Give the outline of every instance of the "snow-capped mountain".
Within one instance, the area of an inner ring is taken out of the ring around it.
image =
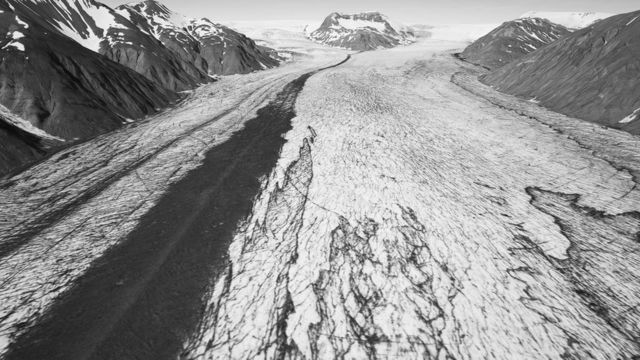
[[[314,40],[332,46],[357,50],[373,50],[379,48],[388,48],[400,45],[406,45],[415,41],[415,37],[411,29],[400,24],[394,23],[387,17],[377,12],[370,12],[351,15],[338,13],[333,13],[328,16],[317,30],[313,31],[309,36]]]
[[[548,20],[539,18],[527,18],[506,22],[486,35],[477,40],[467,47],[459,56],[470,62],[481,65],[490,69],[497,68],[549,44],[570,33],[568,29],[561,25],[553,23]]]
[[[137,27],[153,36],[184,61],[191,63],[209,75],[219,74],[224,75],[249,72],[273,67],[278,65],[278,60],[271,56],[271,49],[260,47],[254,41],[239,33],[227,27],[213,22],[206,18],[196,19],[189,19],[170,10],[165,6],[153,0],[148,0],[135,4],[122,5],[116,9],[120,13],[125,14]]]
[[[0,40],[0,83],[7,85],[0,88],[0,103],[20,117],[50,134],[67,139],[90,137],[119,127],[125,119],[138,118],[150,113],[176,99],[176,95],[171,91],[158,86],[141,75],[83,46],[61,32],[55,31],[48,17],[43,17],[20,8],[12,1],[0,0],[0,34],[5,34],[4,40]]]
[[[211,22],[209,19],[203,18],[202,19],[190,20],[187,25],[187,30],[198,40],[201,56],[208,62],[210,74],[228,74],[245,73],[253,71],[271,68],[277,66],[279,62],[279,58],[275,50],[262,46],[256,44],[253,40],[238,32],[228,27]]]
[[[636,80],[640,77],[640,66],[638,62],[640,51],[640,11],[610,17],[597,22],[587,28],[579,30],[533,53],[493,71],[484,77],[483,81],[502,91],[538,101],[553,110],[575,117],[622,129],[640,135],[640,88]]]
[[[162,4],[153,0],[124,5],[114,9],[93,0],[28,0],[5,0],[13,7],[15,12],[27,17],[52,31],[58,32],[69,37],[88,49],[106,56],[110,59],[137,71],[164,88],[174,91],[181,91],[193,88],[199,84],[210,81],[210,75],[244,73],[276,66],[279,62],[270,56],[270,51],[256,46],[253,41],[232,30],[203,19],[189,19],[172,11]],[[187,27],[204,21],[210,29],[215,29],[219,45],[223,48],[218,57],[202,56],[201,52],[209,54],[204,43],[211,47],[211,31],[202,38],[197,34],[189,31]],[[243,54],[241,62],[236,61],[239,52]],[[226,56],[228,57],[227,66],[223,65]]]
[[[199,84],[209,81],[205,68],[200,68],[191,62],[182,60],[175,52],[167,48],[146,30],[133,23],[126,12],[116,11],[98,2],[91,0],[74,1],[68,0],[6,0],[16,13],[32,22],[40,25],[49,31],[65,35],[84,47],[136,71],[162,87],[172,91],[181,91],[193,88]]]
[[[17,3],[12,1],[0,0],[0,93],[0,102],[7,111],[1,111],[0,132],[0,174],[45,156],[48,151],[48,145],[55,147],[71,143],[75,140],[94,136],[118,128],[129,119],[139,118],[165,106],[177,98],[175,93],[158,86],[133,70],[112,61],[75,41],[52,24],[53,17],[41,16],[25,7],[28,2]],[[49,6],[49,2],[43,0],[42,4]],[[63,142],[58,139],[72,140]]]
[[[177,92],[192,89],[201,84],[212,81],[211,75],[242,73],[278,66],[278,61],[272,57],[269,49],[260,47],[243,35],[205,19],[189,20],[174,13],[156,1],[150,0],[113,9],[94,0],[0,0],[0,84],[0,103],[38,129],[67,140],[86,139],[114,129],[129,121],[157,111],[178,98]],[[13,149],[21,153],[17,144]],[[26,160],[30,157],[15,156]]]
[[[127,29],[129,24],[121,17],[114,14],[110,8],[105,5],[89,0],[68,1],[64,0],[35,0],[30,1],[16,0],[6,0],[16,13],[25,16],[31,15],[33,21],[42,26],[58,32],[71,38],[85,47],[95,52],[99,52],[103,42],[109,38],[112,29]]]
[[[536,11],[531,11],[522,15],[521,18],[543,18],[571,29],[578,29],[586,27],[598,21],[614,15],[615,14],[600,12],[558,12]]]

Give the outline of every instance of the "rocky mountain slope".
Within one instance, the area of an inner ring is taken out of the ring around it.
[[[333,13],[328,16],[317,30],[313,31],[310,35],[311,39],[327,45],[355,50],[374,50],[380,48],[389,48],[401,45],[406,45],[416,40],[415,36],[410,28],[394,23],[385,16],[377,12],[370,12],[351,15],[338,13]]]
[[[502,91],[530,99],[534,98],[546,107],[564,114],[628,131],[635,134],[640,134],[640,87],[637,82],[640,77],[640,11],[610,17],[569,35],[545,47],[490,73],[484,77],[483,81]]]
[[[100,3],[90,0],[40,0],[36,1],[6,0],[12,7],[17,15],[50,31],[67,36],[86,48],[134,70],[160,86],[172,91],[180,91],[191,89],[201,83],[209,81],[205,66],[198,67],[195,63],[183,60],[179,55],[167,48],[148,32],[140,28],[124,15],[129,14],[116,11]]]
[[[555,41],[571,32],[562,25],[555,24],[546,19],[536,18],[526,18],[507,22],[504,23],[486,35],[477,40],[467,47],[460,55],[463,59],[490,69],[498,68]]]
[[[242,73],[246,73],[257,70],[272,68],[278,65],[279,59],[275,50],[258,45],[251,39],[240,33],[220,24],[216,24],[205,18],[197,20],[191,20],[187,25],[187,30],[198,40],[200,51],[200,55],[207,61],[210,74],[219,74],[224,75]]]
[[[6,107],[0,105],[0,175],[4,174],[28,162],[34,161],[43,156],[53,146],[58,146],[62,144],[63,140],[53,136],[35,127],[28,122],[11,113]]]
[[[159,87],[136,72],[109,60],[105,57],[82,46],[67,36],[54,32],[37,22],[12,12],[11,4],[0,0],[0,34],[5,34],[0,40],[0,55],[3,60],[0,64],[0,103],[35,126],[53,135],[67,139],[86,138],[117,128],[127,119],[139,118],[164,106],[176,98],[174,93]]]
[[[570,29],[578,29],[586,27],[596,22],[614,15],[615,14],[600,12],[559,12],[537,11],[531,11],[522,15],[521,18],[544,18],[554,23],[562,25]]]
[[[139,3],[123,5],[115,10],[125,15],[141,30],[154,36],[161,44],[179,57],[182,61],[192,64],[207,75],[223,75],[243,73],[270,68],[278,65],[278,60],[271,56],[272,50],[260,47],[252,40],[241,34],[231,29],[213,22],[206,18],[196,19],[188,19],[170,10],[165,6],[153,0],[147,0]]]
[[[260,47],[243,35],[205,19],[188,20],[172,12],[162,5],[151,0],[114,9],[92,0],[0,0],[0,96],[0,103],[38,128],[67,140],[80,140],[110,131],[133,119],[139,118],[156,111],[177,99],[177,92],[191,89],[212,80],[211,75],[243,73],[278,66],[278,60],[272,57],[269,49]],[[16,145],[3,149],[2,158],[29,161],[32,157]],[[0,168],[8,168],[21,161],[5,160]],[[10,131],[3,135],[7,139],[18,134]]]
[[[124,5],[114,9],[93,0],[40,0],[36,1],[6,0],[17,14],[53,31],[61,33],[71,38],[88,49],[101,54],[140,73],[160,86],[173,91],[189,90],[200,84],[210,81],[209,75],[243,73],[278,66],[278,61],[270,56],[270,51],[259,47],[251,40],[232,30],[205,19],[188,19],[174,12],[155,0],[150,0]]]

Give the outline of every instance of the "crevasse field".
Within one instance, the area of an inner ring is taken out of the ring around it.
[[[461,359],[628,358],[639,352],[640,308],[634,306],[639,296],[640,242],[639,138],[554,113],[533,103],[501,94],[477,81],[480,70],[453,57],[466,43],[432,38],[401,48],[353,54],[345,64],[312,74],[297,98],[294,117],[274,171],[260,179],[260,189],[249,215],[235,229],[225,262],[209,282],[198,327],[183,335],[182,357],[197,359],[246,358],[452,358]],[[245,75],[229,76],[194,91],[177,107],[140,123],[61,152],[0,186],[0,194],[10,204],[0,210],[0,235],[12,239],[30,238],[0,264],[0,354],[50,310],[55,299],[70,290],[91,264],[118,245],[173,185],[203,163],[204,152],[223,143],[298,76],[344,61],[348,51],[328,49],[285,31],[264,31],[263,42],[294,54],[291,62],[279,68]],[[158,274],[162,259],[145,268],[145,282]]]

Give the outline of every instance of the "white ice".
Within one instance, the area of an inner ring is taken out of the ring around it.
[[[542,11],[531,11],[522,15],[521,18],[544,18],[550,20],[550,21],[564,26],[571,29],[578,29],[586,27],[592,24],[596,21],[615,15],[611,13],[599,12],[564,12]]]

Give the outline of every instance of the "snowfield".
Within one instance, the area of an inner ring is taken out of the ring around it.
[[[288,61],[308,60],[317,56],[324,56],[332,51],[336,53],[342,53],[345,51],[329,48],[321,44],[310,41],[308,37],[309,33],[319,26],[318,22],[301,20],[282,20],[278,21],[230,21],[223,24],[242,33],[255,40],[257,44],[275,49],[281,57]]]
[[[595,12],[565,12],[531,11],[522,15],[521,18],[544,18],[550,21],[564,26],[571,29],[580,29],[588,26],[597,21],[605,19],[614,15],[613,13]]]
[[[470,43],[488,33],[500,25],[501,24],[444,24],[440,25],[434,25],[427,30],[430,34],[430,38],[435,40],[452,41],[462,41]]]
[[[638,137],[553,113],[531,102],[503,95],[477,81],[480,69],[452,57],[465,43],[424,38],[412,46],[355,54],[341,66],[314,73],[295,102],[295,114],[275,168],[262,179],[250,214],[235,227],[227,259],[207,285],[197,326],[188,334],[176,334],[183,343],[182,359],[318,358],[364,358],[539,359],[543,358],[624,359],[640,354],[640,307],[636,306],[640,293],[640,206]],[[239,76],[230,76],[196,90],[176,108],[131,126],[66,150],[0,185],[0,320],[0,353],[10,353],[11,346],[32,330],[87,270],[110,249],[118,245],[176,182],[202,165],[204,153],[223,144],[281,90],[303,74],[341,61],[347,52],[310,45],[311,50],[281,68]],[[282,35],[282,42],[303,50],[303,39]],[[141,334],[137,345],[147,344]]]

